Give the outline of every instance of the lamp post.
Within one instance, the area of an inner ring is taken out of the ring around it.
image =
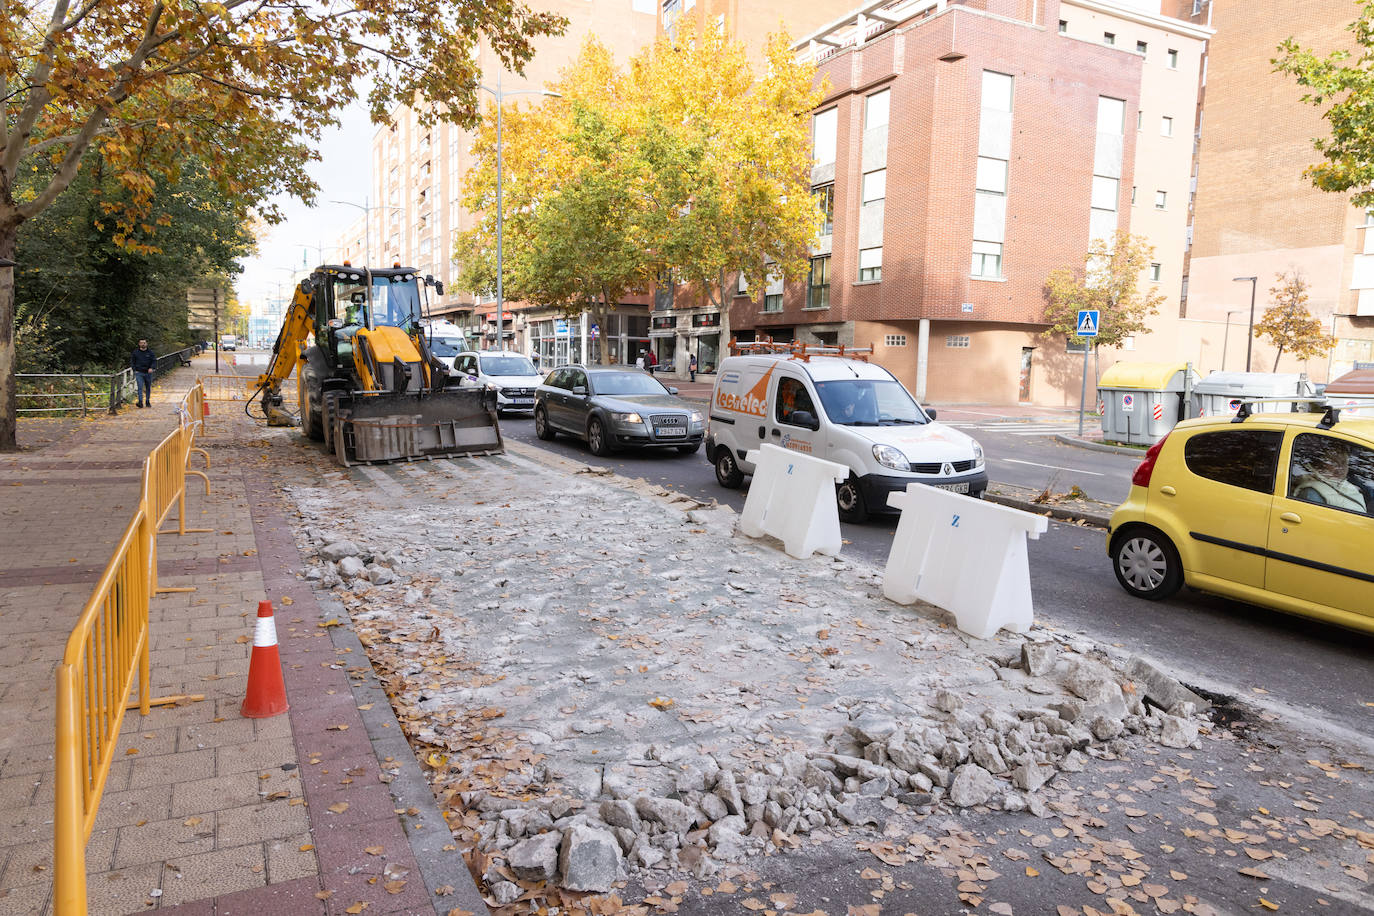
[[[1224,334],[1223,351],[1221,362],[1221,371],[1225,371],[1225,367],[1229,338],[1229,328],[1231,316],[1242,310],[1228,310],[1226,313],[1226,325]]]
[[[496,101],[497,111],[496,151],[497,179],[497,224],[496,233],[497,255],[496,302],[497,329],[497,350],[504,350],[503,327],[504,298],[503,279],[503,253],[502,248],[503,226],[503,156],[502,133],[504,99],[509,96],[528,94],[540,95],[552,98],[561,98],[561,94],[545,90],[520,90],[503,92],[501,88],[501,72],[498,71],[496,88],[477,83],[479,88],[491,94]]]
[[[406,208],[389,205],[369,205],[369,198],[365,196],[363,205],[349,201],[339,200],[333,200],[329,202],[351,206],[364,211],[365,227],[365,258],[366,265],[369,269],[373,267],[370,255],[370,211],[378,209],[403,210]]]
[[[1252,287],[1247,338],[1246,371],[1251,371],[1251,361],[1253,338],[1254,313],[1257,282],[1257,276],[1233,278],[1233,282],[1250,282]]]

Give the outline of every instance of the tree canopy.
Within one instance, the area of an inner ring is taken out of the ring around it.
[[[1322,56],[1310,49],[1301,47],[1292,36],[1279,45],[1279,57],[1271,59],[1276,71],[1292,77],[1305,91],[1301,97],[1303,101],[1324,110],[1322,116],[1330,126],[1330,135],[1311,141],[1323,160],[1308,167],[1304,173],[1318,189],[1330,192],[1355,191],[1352,200],[1357,207],[1374,208],[1374,0],[1361,3],[1359,17],[1348,26],[1358,50],[1339,49]]]
[[[1283,272],[1276,274],[1276,285],[1269,290],[1274,304],[1266,309],[1260,321],[1256,322],[1253,329],[1255,335],[1266,339],[1277,348],[1273,371],[1277,372],[1279,361],[1286,350],[1302,361],[1324,355],[1336,344],[1335,338],[1325,332],[1322,322],[1313,317],[1307,306],[1308,286],[1300,272],[1289,273]]]
[[[821,219],[810,191],[809,113],[819,99],[811,66],[797,63],[784,34],[769,38],[763,72],[755,74],[743,47],[713,30],[696,34],[687,22],[676,42],[664,37],[619,69],[605,47],[592,40],[551,89],[559,95],[535,108],[503,114],[503,285],[508,298],[561,307],[571,314],[587,308],[599,319],[622,298],[670,274],[704,292],[718,308],[726,305],[725,284],[737,271],[761,289],[770,270],[800,276]],[[489,116],[477,138],[475,165],[466,182],[465,207],[482,213],[480,224],[460,237],[455,252],[467,286],[495,289],[495,129]]]
[[[1099,311],[1099,332],[1095,342],[1096,346],[1117,347],[1126,337],[1149,333],[1148,319],[1156,314],[1165,297],[1155,286],[1141,291],[1141,279],[1155,252],[1144,237],[1118,230],[1112,239],[1094,239],[1086,254],[1083,268],[1060,267],[1051,272],[1045,286],[1045,321],[1051,326],[1042,333],[1046,336],[1061,334],[1076,342],[1087,340],[1076,335],[1078,310],[1095,309]]]
[[[157,227],[148,220],[159,181],[175,182],[189,157],[199,162],[242,216],[255,206],[269,222],[279,217],[267,201],[281,191],[310,199],[314,188],[304,166],[314,155],[309,144],[358,93],[354,87],[370,79],[369,107],[379,122],[394,105],[419,103],[422,119],[441,118],[471,127],[476,121],[477,47],[484,42],[517,72],[532,55],[534,38],[561,30],[565,20],[516,0],[352,0],[324,5],[305,0],[267,0],[169,4],[162,0],[11,0],[0,7],[0,257],[13,257],[19,228],[67,192],[93,147],[126,194],[118,201],[101,200],[117,245],[137,248]],[[0,268],[0,449],[15,447],[13,272]],[[46,181],[21,182],[24,171]]]

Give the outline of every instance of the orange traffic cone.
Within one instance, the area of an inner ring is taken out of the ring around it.
[[[259,606],[245,700],[240,711],[244,717],[263,718],[275,716],[287,711],[289,707],[285,692],[271,601],[260,601]]]

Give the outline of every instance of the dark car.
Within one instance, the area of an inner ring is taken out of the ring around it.
[[[675,448],[686,455],[698,451],[706,428],[702,412],[676,396],[676,388],[668,388],[651,375],[637,369],[571,365],[552,370],[536,390],[534,412],[536,435],[550,441],[560,432],[586,440],[593,454],[605,456],[622,447]]]

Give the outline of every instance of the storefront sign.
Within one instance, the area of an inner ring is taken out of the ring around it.
[[[513,321],[515,316],[513,312],[505,311],[501,313],[503,322],[509,322]],[[492,322],[497,321],[497,313],[493,311],[485,314],[485,320]]]
[[[675,328],[677,319],[673,316],[653,316],[651,327],[655,330],[670,330]]]
[[[566,337],[570,335],[570,327],[567,319],[554,319],[554,333],[556,337]]]
[[[720,326],[720,312],[699,314],[692,315],[692,328],[711,328]]]

